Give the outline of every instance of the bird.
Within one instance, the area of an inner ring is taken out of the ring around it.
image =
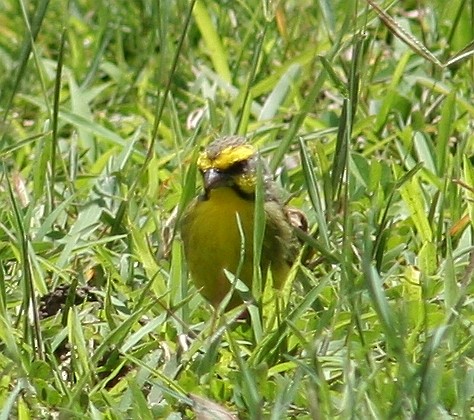
[[[217,310],[231,290],[231,283],[226,271],[238,277],[251,291],[254,274],[254,265],[253,261],[254,247],[253,239],[258,173],[258,166],[262,164],[263,188],[263,204],[265,220],[260,266],[263,282],[267,277],[268,270],[272,273],[273,286],[279,290],[283,285],[298,252],[299,244],[294,233],[291,220],[295,213],[289,211],[281,199],[275,182],[264,165],[256,148],[248,142],[244,136],[233,135],[217,138],[198,155],[197,166],[202,178],[203,191],[189,203],[183,212],[180,228],[185,257],[190,275],[196,287],[212,306]],[[241,296],[234,290],[224,310],[228,311],[244,303]]]

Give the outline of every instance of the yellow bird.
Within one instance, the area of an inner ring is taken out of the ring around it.
[[[203,179],[204,192],[193,200],[184,212],[181,224],[181,235],[183,240],[185,255],[191,276],[198,290],[216,309],[231,289],[231,283],[226,275],[225,270],[239,277],[251,290],[253,275],[253,242],[255,199],[258,159],[257,150],[241,136],[226,136],[218,139],[208,146],[199,156],[197,165]],[[264,194],[265,228],[260,266],[263,280],[267,277],[268,269],[272,274],[274,287],[280,288],[284,283],[298,249],[298,244],[289,219],[290,215],[276,193],[276,188],[270,176],[265,172],[263,176]],[[225,310],[229,310],[242,303],[240,296],[235,291]]]

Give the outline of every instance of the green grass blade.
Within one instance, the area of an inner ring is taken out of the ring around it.
[[[40,0],[31,22],[31,26],[27,25],[27,29],[30,31],[23,41],[20,53],[19,64],[16,70],[12,88],[9,93],[7,88],[7,94],[2,98],[6,98],[6,102],[2,105],[4,112],[3,111],[2,121],[3,125],[6,122],[8,114],[12,105],[14,97],[18,90],[20,84],[25,72],[31,51],[32,51],[33,43],[36,39],[41,28],[49,4],[49,0]]]
[[[315,170],[308,150],[305,143],[301,137],[299,137],[300,152],[302,164],[303,173],[305,177],[306,185],[311,202],[316,215],[316,219],[318,223],[318,230],[323,240],[324,246],[328,249],[330,249],[330,244],[327,224],[323,206],[324,206],[324,201],[321,196],[315,177]]]
[[[206,8],[206,4],[203,0],[199,0],[194,4],[193,14],[197,25],[205,43],[207,49],[207,53],[210,57],[216,72],[225,82],[230,83],[231,81],[231,73],[229,68],[227,55],[220,37]]]
[[[423,193],[419,183],[419,180],[415,177],[403,184],[400,188],[400,193],[410,212],[413,222],[417,229],[423,242],[423,243],[432,242],[433,236],[432,230],[428,219],[423,198]]]

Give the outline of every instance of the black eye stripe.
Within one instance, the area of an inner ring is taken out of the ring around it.
[[[238,161],[229,166],[228,168],[224,170],[224,172],[232,174],[243,172],[246,166],[247,162],[245,161]]]

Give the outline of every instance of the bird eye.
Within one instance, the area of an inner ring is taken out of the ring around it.
[[[240,161],[234,163],[228,168],[225,171],[226,173],[231,174],[237,174],[243,172],[244,172],[245,167],[246,165],[246,161]]]

